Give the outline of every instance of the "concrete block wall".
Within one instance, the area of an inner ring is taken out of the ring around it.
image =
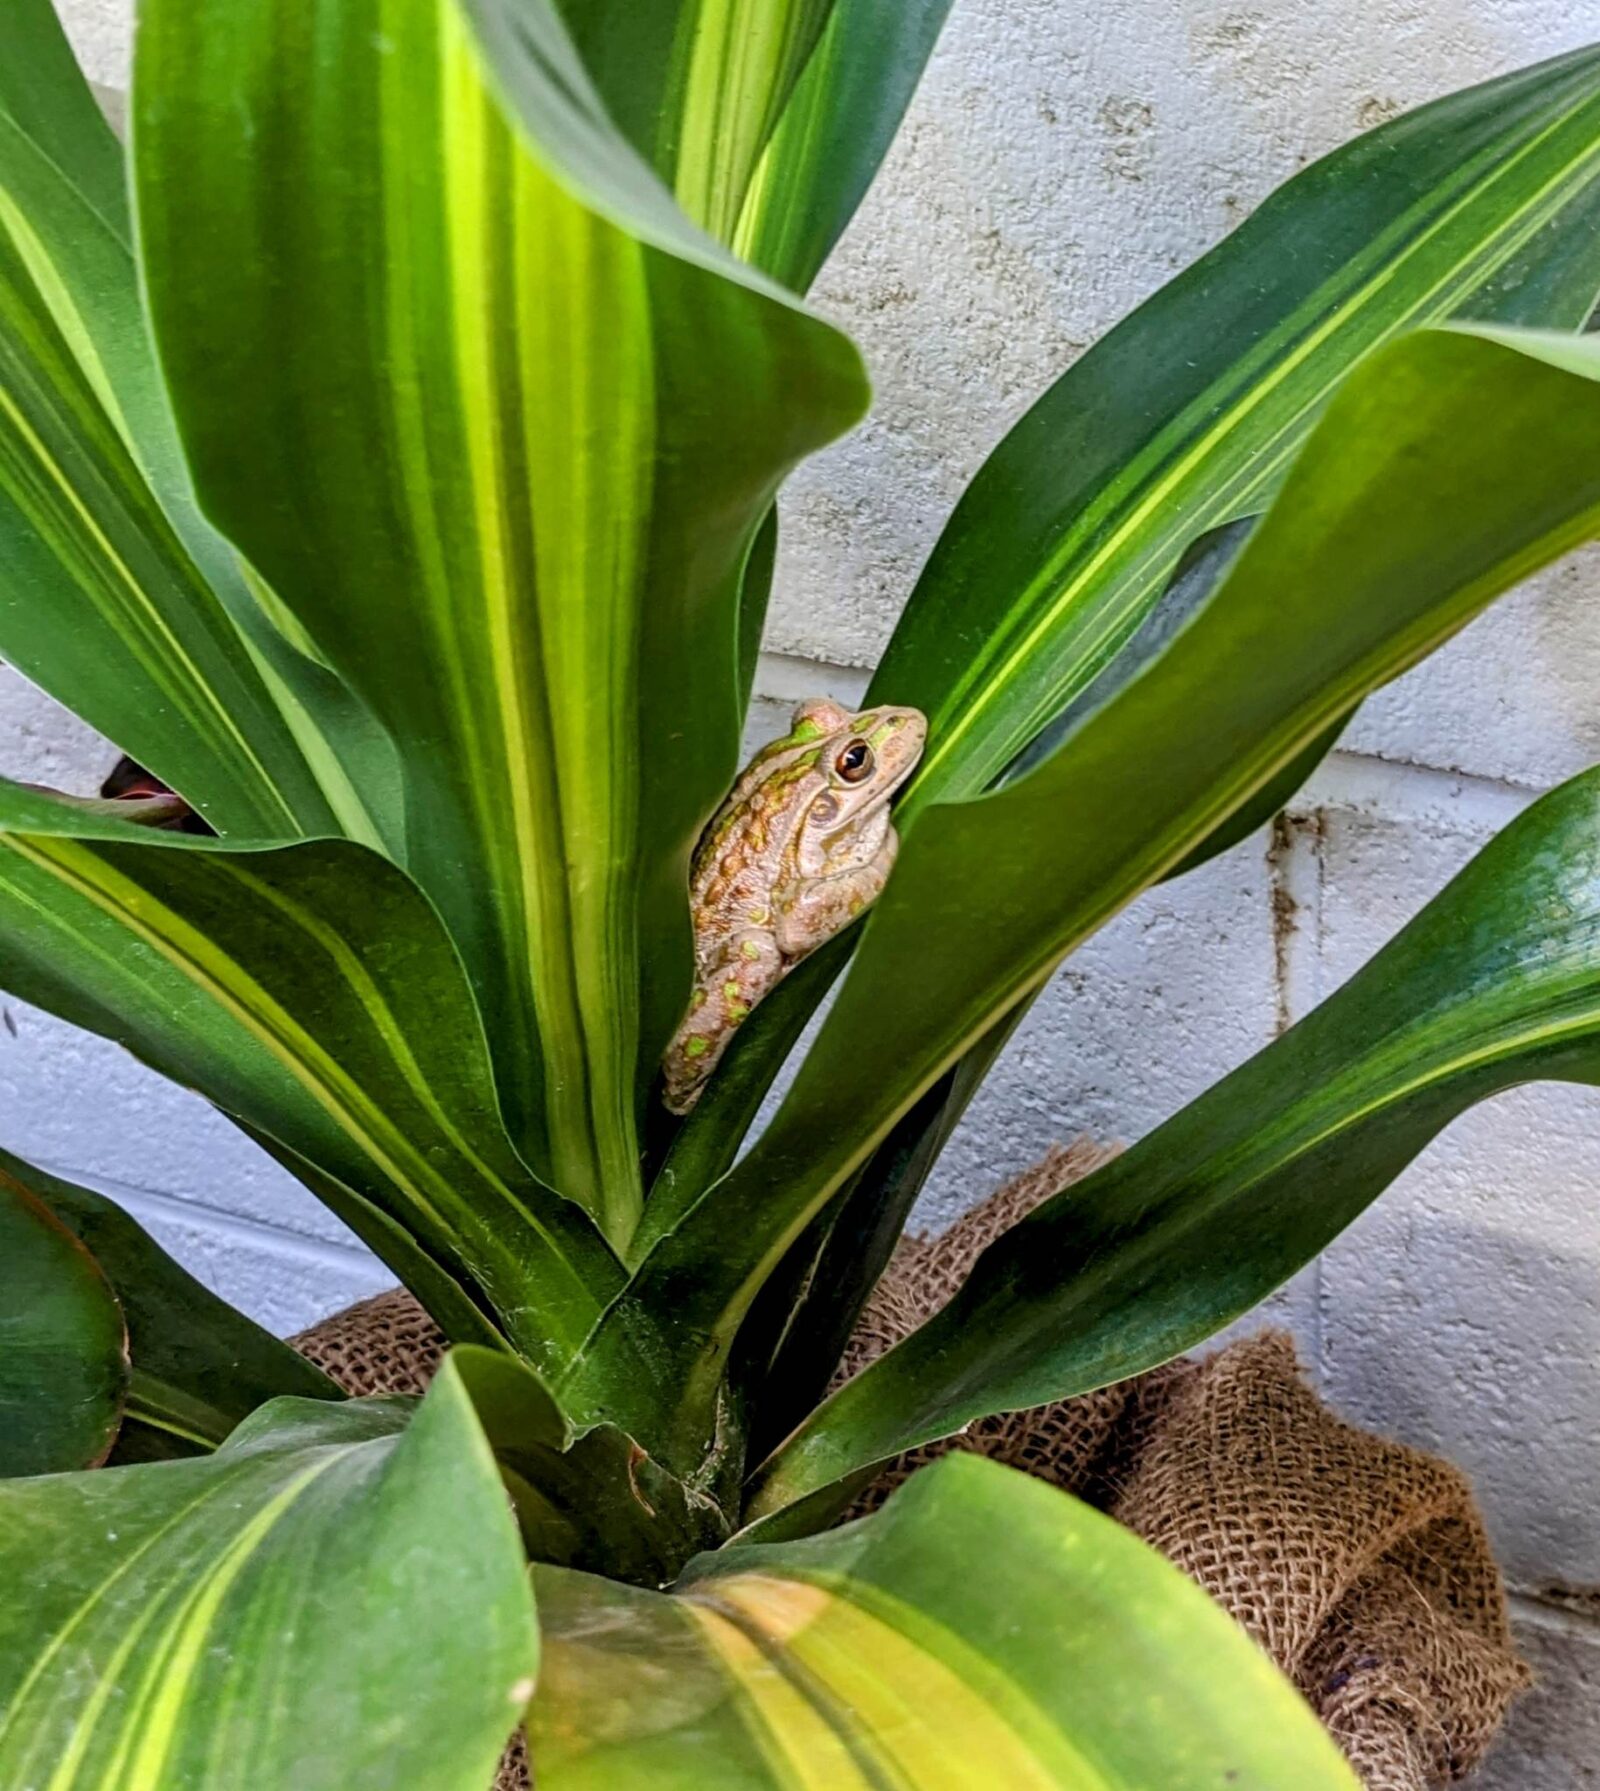
[[[817,300],[865,345],[879,391],[873,420],[797,475],[786,500],[783,554],[754,728],[769,731],[797,694],[855,695],[945,514],[991,445],[1038,391],[1121,314],[1209,245],[1301,164],[1356,132],[1430,96],[1600,37],[1600,0],[1202,0],[1074,8],[1044,0],[958,0],[952,22],[880,184],[818,285]],[[1137,1138],[1337,986],[1533,796],[1600,758],[1600,552],[1587,552],[1533,583],[1371,704],[1279,828],[1127,911],[1060,972],[964,1125],[924,1200],[923,1219],[936,1225],[1073,1132]],[[1474,1474],[1514,1587],[1519,1632],[1542,1678],[1480,1782],[1504,1791],[1563,1791],[1600,1782],[1600,1521],[1592,1495],[1600,1467],[1600,1094],[1565,1087],[1520,1090],[1461,1120],[1278,1301],[1325,1392],[1352,1416],[1453,1456]],[[266,1321],[286,1330],[386,1282],[387,1276],[311,1199],[192,1097],[159,1084],[115,1051],[8,1000],[0,1011],[0,1142],[109,1184],[201,1274]],[[91,787],[107,749],[11,674],[0,673],[0,771],[79,789]],[[126,81],[129,0],[63,0],[66,19],[93,78],[115,89]]]

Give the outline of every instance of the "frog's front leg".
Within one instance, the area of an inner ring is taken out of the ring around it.
[[[691,1109],[738,1026],[784,974],[785,961],[770,931],[748,930],[731,935],[716,958],[702,966],[687,1014],[664,1057],[665,1103],[670,1111],[683,1115]]]
[[[790,966],[839,933],[869,907],[882,892],[896,858],[899,840],[892,830],[888,831],[872,857],[863,863],[843,863],[830,874],[799,880],[790,888],[779,892],[774,902],[774,930],[779,948]]]

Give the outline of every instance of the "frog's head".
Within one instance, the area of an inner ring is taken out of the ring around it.
[[[853,713],[826,699],[800,704],[794,712],[791,739],[816,743],[816,772],[825,779],[825,788],[811,808],[810,825],[834,835],[884,808],[913,771],[922,754],[927,732],[926,716],[914,708],[885,705]]]

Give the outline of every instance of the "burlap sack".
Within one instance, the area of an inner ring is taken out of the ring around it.
[[[1371,1791],[1428,1791],[1464,1778],[1478,1762],[1529,1675],[1512,1648],[1502,1584],[1469,1486],[1450,1464],[1354,1427],[1335,1416],[1305,1384],[1288,1335],[1266,1331],[1197,1362],[1185,1360],[1085,1397],[980,1421],[960,1437],[901,1457],[861,1497],[850,1516],[875,1509],[917,1466],[954,1448],[978,1452],[1035,1474],[1106,1510],[1174,1561],[1232,1614],[1294,1679]],[[848,1379],[946,1302],[984,1246],[1032,1207],[1097,1166],[1110,1153],[1081,1140],[1009,1184],[937,1239],[905,1238],[865,1312],[836,1379]],[[444,1340],[408,1295],[399,1289],[352,1307],[293,1340],[351,1392],[421,1391],[437,1362]],[[521,1756],[506,1760],[496,1791],[528,1784]]]

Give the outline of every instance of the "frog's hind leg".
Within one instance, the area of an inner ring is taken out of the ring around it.
[[[691,1109],[737,1028],[784,974],[785,962],[770,932],[750,930],[732,935],[716,963],[705,967],[692,997],[690,1008],[664,1056],[665,1104],[673,1113],[684,1114]]]

